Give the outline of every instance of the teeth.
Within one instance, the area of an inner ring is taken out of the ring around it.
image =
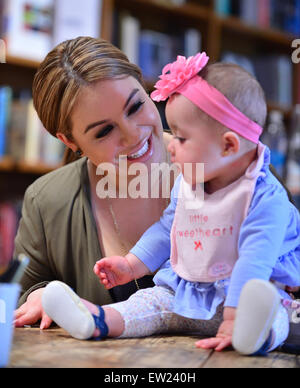
[[[146,142],[142,148],[136,153],[131,155],[129,155],[127,156],[131,159],[135,159],[140,157],[144,155],[148,150],[149,146],[148,141],[147,140]]]

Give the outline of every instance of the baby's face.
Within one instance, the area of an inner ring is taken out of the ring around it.
[[[220,174],[221,170],[224,166],[224,161],[222,157],[222,150],[221,137],[217,129],[212,126],[212,125],[192,102],[182,95],[177,94],[170,98],[166,107],[166,117],[173,135],[173,138],[168,147],[168,150],[171,154],[171,159],[172,163],[178,163],[186,181],[191,184],[202,183],[207,182],[215,178]],[[197,176],[195,167],[197,163],[204,164],[204,180],[202,174]],[[193,169],[188,168],[186,164],[192,165]],[[193,171],[192,175],[189,171]]]

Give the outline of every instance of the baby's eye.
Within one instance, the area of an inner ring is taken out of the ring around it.
[[[179,141],[182,145],[184,143],[186,139],[178,136],[173,137],[178,140],[179,140]]]

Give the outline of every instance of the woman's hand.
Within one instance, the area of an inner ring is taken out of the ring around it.
[[[99,277],[100,282],[104,285],[106,289],[109,289],[119,285],[125,284],[133,280],[134,278],[132,269],[128,261],[125,257],[119,256],[112,256],[110,257],[104,258],[100,260],[95,264],[94,269],[95,274]]]
[[[49,328],[52,322],[51,318],[43,311],[42,304],[42,295],[45,288],[41,288],[34,291],[28,296],[27,300],[20,308],[15,311],[15,322],[14,320],[15,327],[22,327],[25,325],[30,325],[34,324],[41,319],[40,328],[41,330]]]

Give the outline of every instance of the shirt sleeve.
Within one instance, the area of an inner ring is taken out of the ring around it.
[[[177,204],[178,193],[180,185],[181,175],[178,175],[171,193],[171,200],[169,206],[167,207],[159,221],[152,225],[142,236],[135,246],[131,250],[130,252],[139,258],[149,269],[153,274],[170,256],[170,235]]]
[[[289,222],[290,211],[287,205],[288,199],[286,194],[283,188],[275,185],[262,186],[254,195],[248,215],[244,221],[241,228],[238,245],[238,251],[239,257],[233,270],[230,281],[227,297],[224,306],[237,307],[241,291],[244,285],[250,280],[255,278],[258,279],[269,280],[271,276],[277,260],[280,256],[281,247],[284,241]]]
[[[15,241],[15,247],[14,256],[22,253],[26,255],[30,258],[30,262],[21,280],[21,297],[19,301],[19,306],[26,302],[28,295],[32,292],[47,285],[49,281],[54,280],[55,276],[50,267],[47,257],[46,242],[43,224],[36,198],[34,194],[31,185],[25,193],[22,211],[22,216]]]

